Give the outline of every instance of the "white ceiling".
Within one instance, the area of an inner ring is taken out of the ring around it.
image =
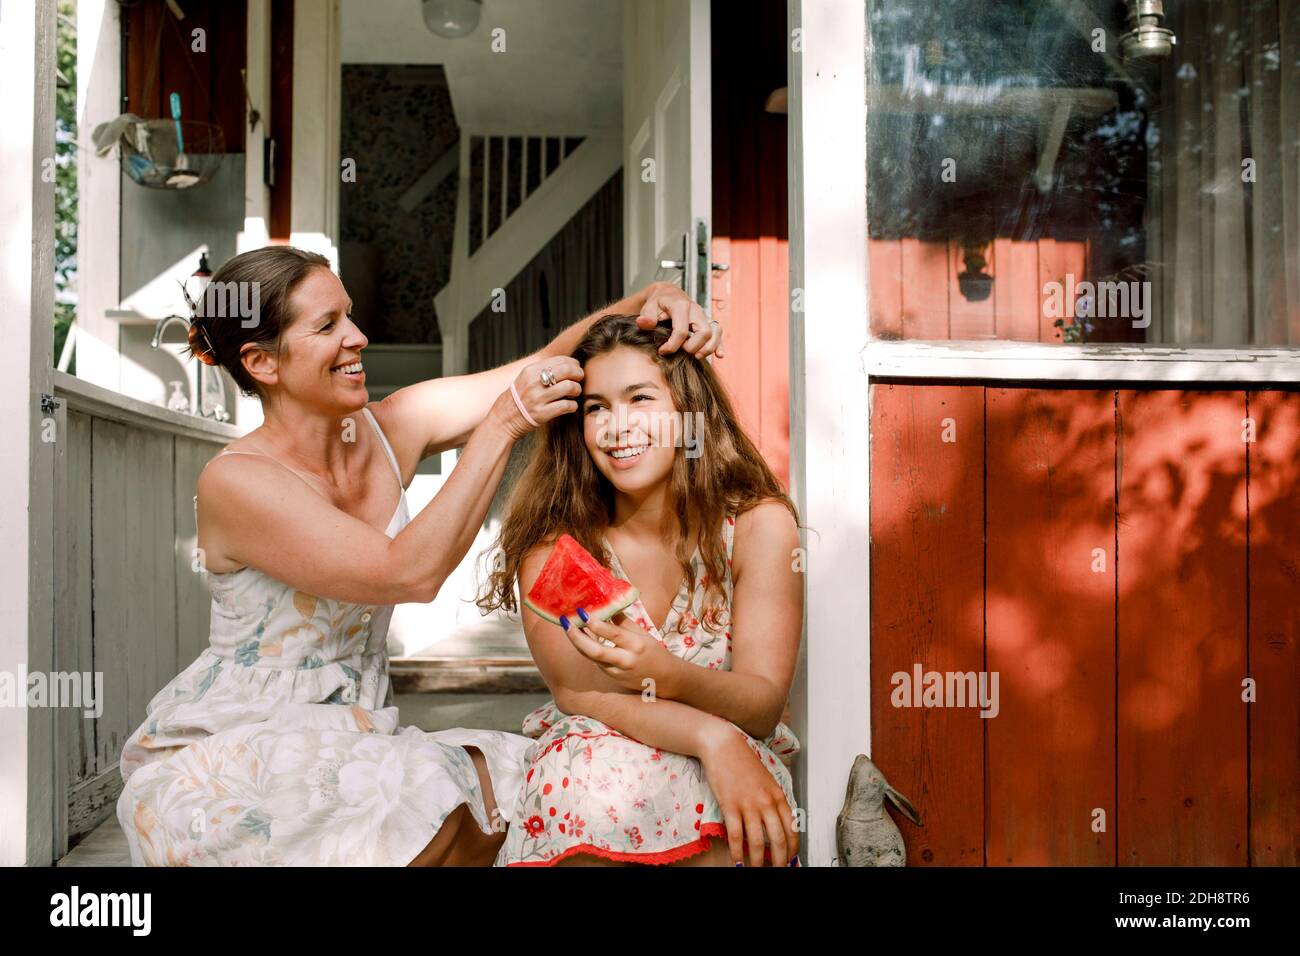
[[[341,0],[341,42],[343,63],[441,64],[445,69],[458,124],[500,131],[584,132],[622,128],[622,0],[483,0],[483,16],[475,32],[463,39],[447,39],[430,32],[422,21],[420,0]],[[499,26],[505,30],[505,53],[492,52],[492,31]]]

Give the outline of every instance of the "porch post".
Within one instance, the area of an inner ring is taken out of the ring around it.
[[[51,863],[56,806],[52,708],[25,709],[28,672],[49,672],[53,665],[52,503],[54,447],[48,431],[54,412],[42,410],[42,394],[51,395],[53,321],[55,0],[7,3],[0,19],[0,62],[4,63],[7,86],[0,102],[0,188],[0,317],[9,358],[0,389],[0,536],[7,550],[0,574],[0,679],[9,683],[15,699],[0,701],[0,866]]]
[[[121,386],[118,323],[106,317],[106,312],[120,307],[120,252],[121,174],[116,149],[105,157],[96,156],[91,134],[95,126],[122,114],[122,32],[119,0],[78,0],[76,12],[77,37],[78,201],[77,281],[78,301],[73,332],[76,336],[75,359],[77,377],[117,391]]]
[[[290,244],[318,252],[330,258],[334,271],[338,272],[341,105],[341,58],[339,0],[296,0],[294,10],[292,187]]]
[[[248,97],[260,116],[256,129],[246,130],[245,175],[245,209],[243,230],[237,235],[237,254],[268,245],[270,212],[270,189],[265,185],[264,142],[268,135],[271,112],[271,0],[248,0],[247,17],[246,70]],[[248,122],[247,106],[243,122]]]
[[[796,733],[804,744],[799,766],[799,803],[807,812],[807,830],[802,835],[805,863],[830,866],[836,858],[835,827],[854,755],[870,752],[869,535],[869,390],[862,354],[868,340],[865,132],[865,13],[861,0],[789,0],[789,114],[791,334],[790,338],[791,484],[806,530],[806,628],[792,700]]]

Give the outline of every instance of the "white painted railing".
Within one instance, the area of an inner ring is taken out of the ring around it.
[[[63,373],[55,372],[55,412],[54,671],[103,674],[102,714],[88,719],[80,709],[59,708],[56,728],[55,855],[111,815],[122,784],[117,765],[123,743],[145,716],[145,704],[207,644],[209,597],[202,575],[193,570],[196,533],[192,500],[199,472],[220,447],[240,434],[234,427],[171,411],[121,395]]]

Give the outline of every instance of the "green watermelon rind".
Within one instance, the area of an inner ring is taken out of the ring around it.
[[[629,606],[639,599],[639,590],[634,586],[630,586],[630,590],[618,598],[601,607],[593,609],[584,607],[589,619],[608,620],[625,608]],[[522,602],[536,614],[556,625],[560,625],[559,617],[539,607],[525,596]]]

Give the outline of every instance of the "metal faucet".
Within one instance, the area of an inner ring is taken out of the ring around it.
[[[165,317],[157,322],[151,342],[151,347],[155,349],[159,348],[162,337],[172,322],[179,322],[188,330],[190,322],[182,316],[173,314]]]
[[[194,405],[196,414],[200,417],[211,418],[220,422],[228,421],[231,417],[225,408],[225,384],[220,377],[220,371],[214,368],[208,371],[206,364],[200,363],[197,371],[196,394]],[[180,323],[188,330],[191,322],[182,316],[173,314],[165,317],[157,322],[150,346],[155,349],[159,348],[163,335],[173,322]],[[204,409],[205,381],[208,374],[217,375],[216,384],[221,393],[221,400],[209,409]]]

